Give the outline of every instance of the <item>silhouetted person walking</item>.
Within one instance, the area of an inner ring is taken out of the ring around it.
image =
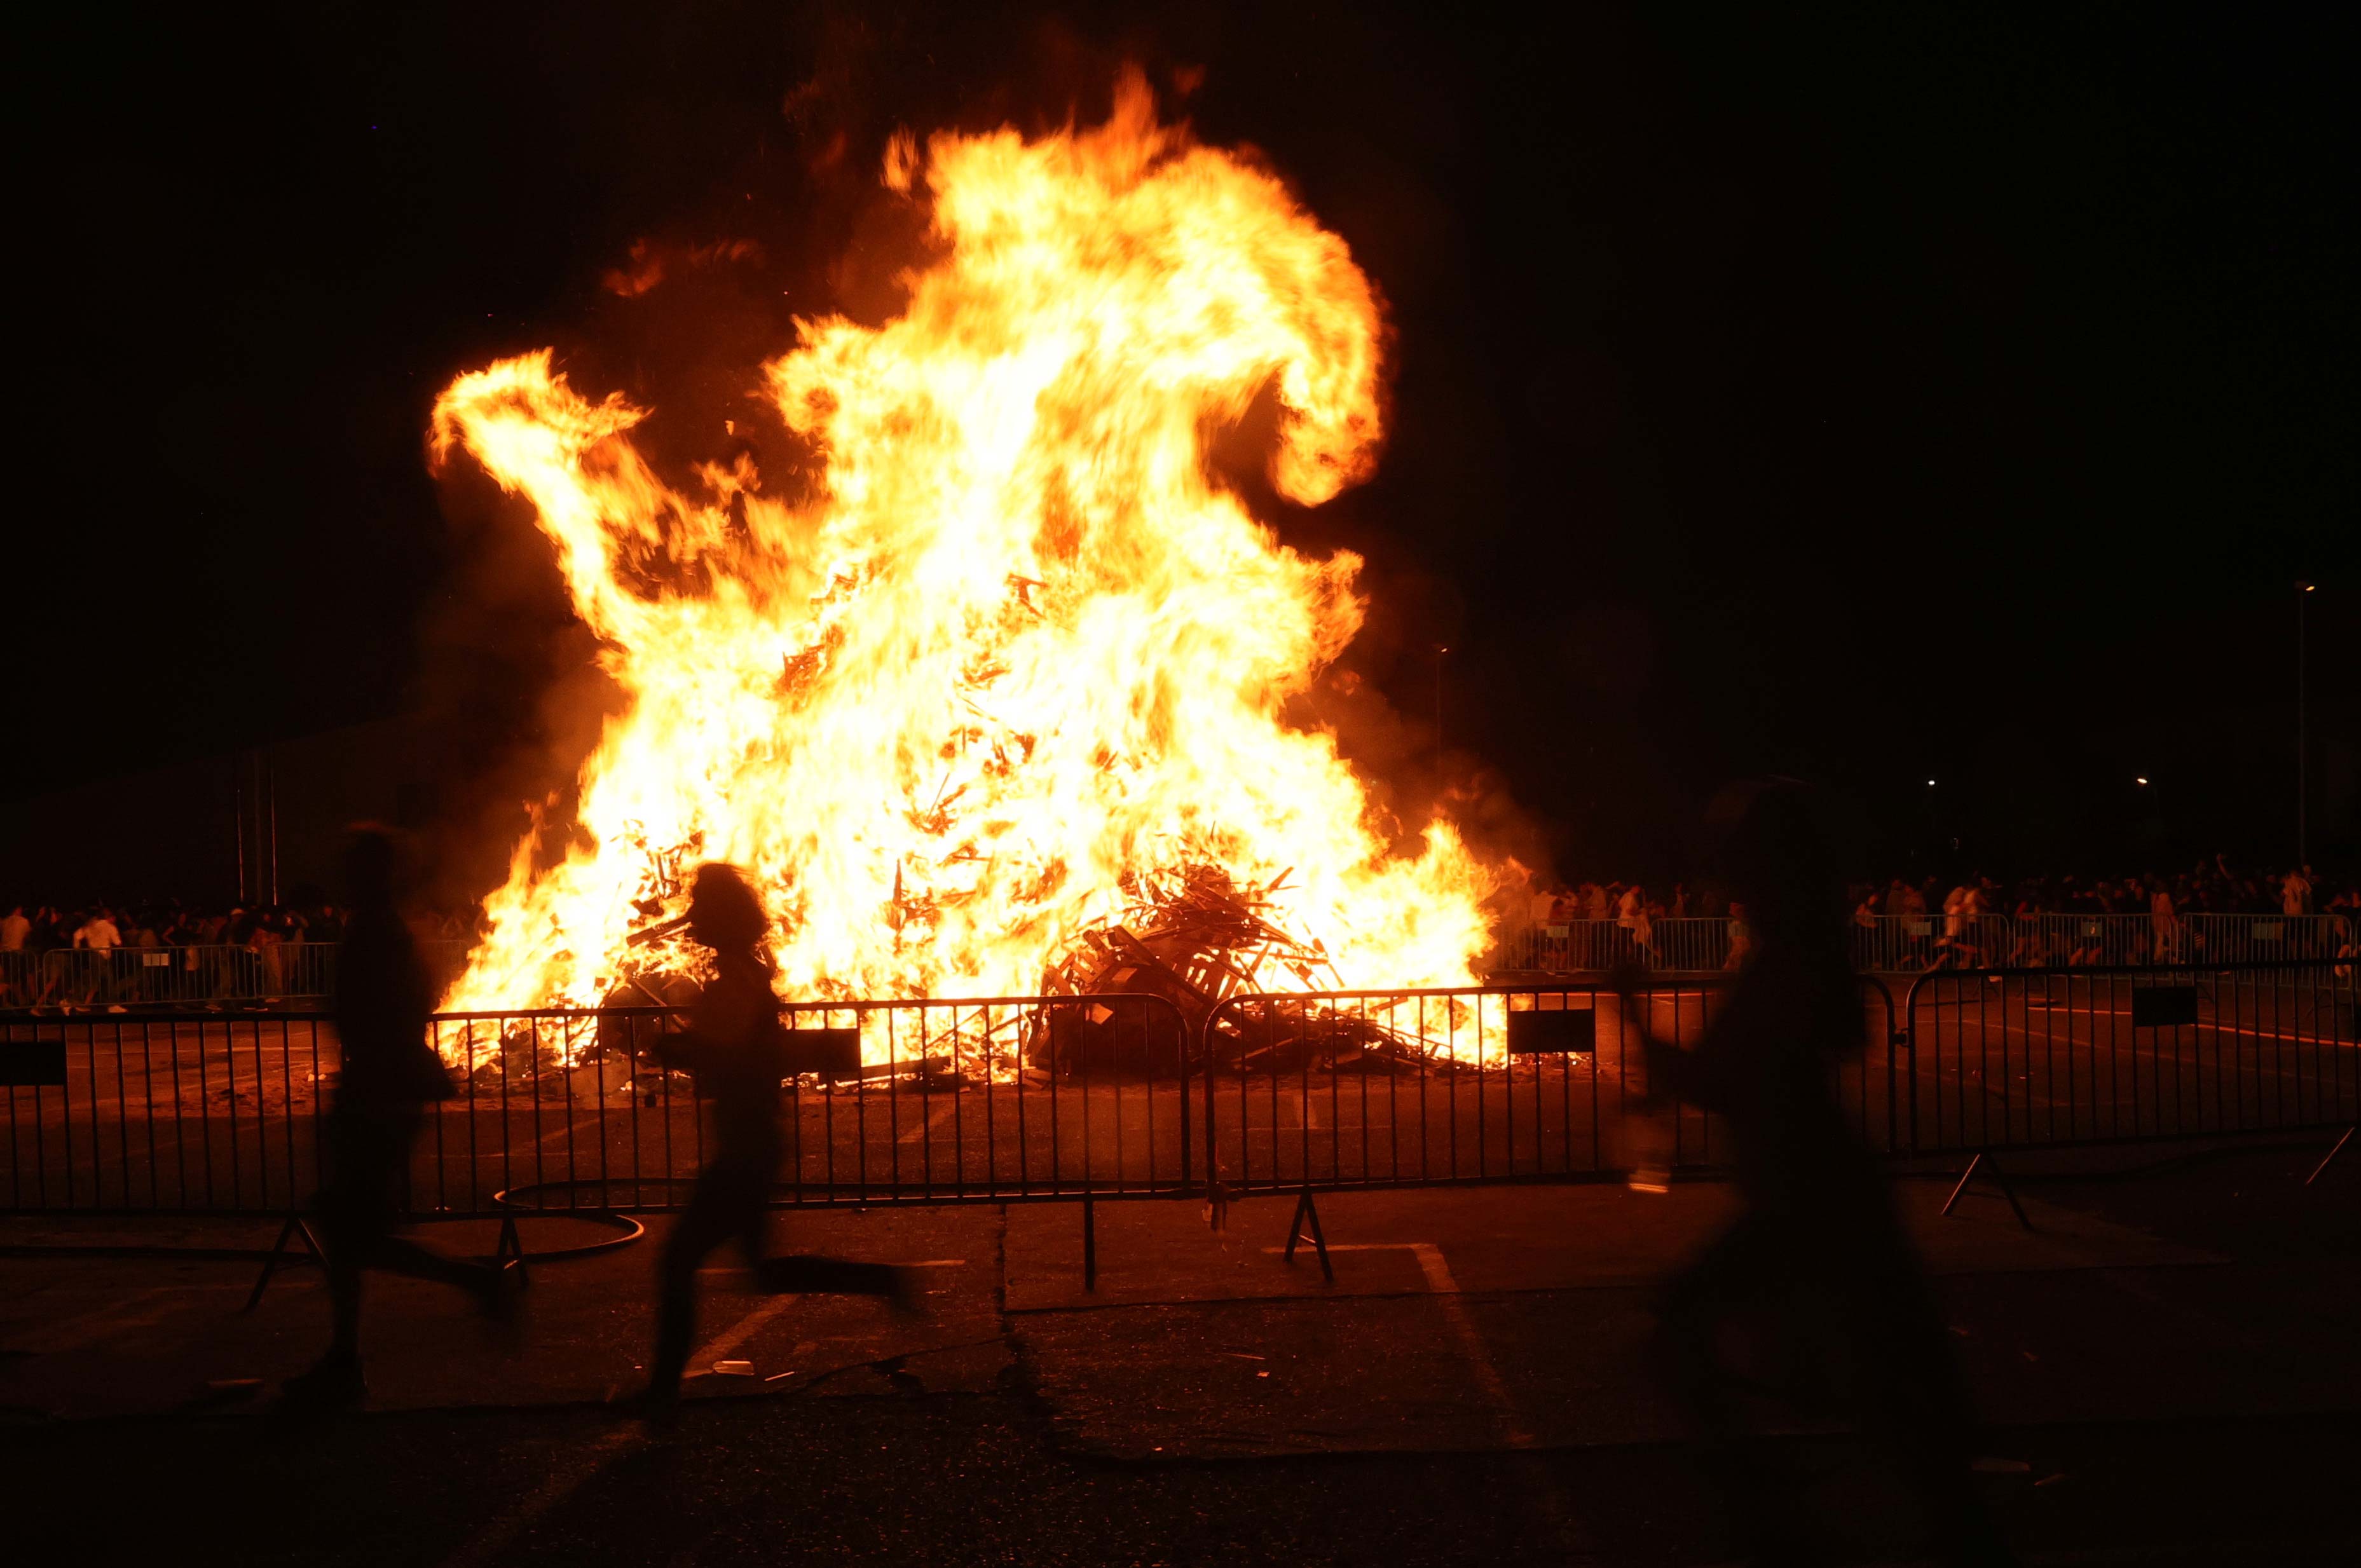
[[[372,1268],[446,1283],[469,1291],[488,1312],[503,1316],[511,1302],[500,1268],[451,1258],[400,1235],[409,1158],[428,1102],[450,1097],[450,1080],[425,1036],[434,1000],[426,970],[393,900],[393,843],[381,830],[357,830],[346,856],[352,914],[339,949],[334,1009],[342,1049],[342,1073],[323,1132],[326,1178],[318,1203],[333,1310],[332,1346],[318,1365],[287,1383],[285,1396],[291,1405],[328,1408],[354,1405],[365,1396],[359,1338],[363,1273]]]
[[[766,1256],[769,1206],[785,1148],[778,1119],[780,1084],[791,1070],[773,982],[774,969],[764,944],[769,926],[759,897],[736,867],[708,862],[696,872],[689,909],[689,934],[714,952],[716,973],[691,1012],[690,1029],[658,1045],[662,1058],[694,1073],[699,1096],[712,1102],[714,1150],[664,1249],[660,1266],[659,1330],[650,1383],[638,1402],[642,1414],[661,1419],[675,1406],[695,1333],[695,1275],[704,1259],[727,1240],[738,1240],[762,1291],[882,1295],[906,1310],[914,1302],[906,1268],[806,1255]]]
[[[1673,1095],[1723,1117],[1745,1211],[1666,1287],[1654,1350],[1760,1562],[1796,1562],[1804,1549],[1793,1499],[1796,1484],[1772,1475],[1748,1433],[1746,1386],[1796,1395],[1792,1378],[1741,1374],[1723,1353],[1734,1331],[1765,1328],[1781,1352],[1751,1359],[1784,1368],[1797,1350],[1824,1349],[1843,1376],[1833,1391],[1884,1440],[1921,1504],[1936,1553],[1946,1563],[1996,1563],[2010,1561],[1973,1491],[1970,1420],[1927,1281],[1890,1201],[1883,1169],[1846,1121],[1835,1091],[1838,1061],[1863,1045],[1864,1019],[1846,949],[1841,887],[1806,791],[1784,781],[1756,788],[1716,812],[1731,824],[1725,849],[1727,879],[1746,910],[1753,945],[1723,1008],[1691,1052],[1647,1037],[1639,1009],[1624,1013],[1645,1036],[1650,1097]]]

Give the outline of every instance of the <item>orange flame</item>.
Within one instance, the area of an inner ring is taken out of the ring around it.
[[[529,838],[488,907],[488,932],[445,1001],[454,1009],[594,1003],[623,975],[688,967],[689,953],[630,938],[682,907],[681,874],[700,858],[745,864],[769,887],[783,992],[806,999],[1029,993],[1082,930],[1123,916],[1130,887],[1207,863],[1270,895],[1277,920],[1324,946],[1337,986],[1464,984],[1489,937],[1481,904],[1495,882],[1445,820],[1429,823],[1417,853],[1400,856],[1330,734],[1292,728],[1279,717],[1360,628],[1355,555],[1312,560],[1284,546],[1209,474],[1205,444],[1270,385],[1282,412],[1270,478],[1284,496],[1317,504],[1369,473],[1379,432],[1380,313],[1367,279],[1270,175],[1158,122],[1145,84],[1126,77],[1109,124],[1027,141],[1014,132],[933,137],[921,165],[939,258],[907,277],[907,310],[876,329],[835,317],[798,323],[800,344],[764,370],[779,414],[825,464],[807,500],[765,497],[750,463],[703,467],[686,491],[659,478],[630,439],[645,411],[577,392],[544,350],[457,378],[433,412],[437,459],[461,445],[504,488],[532,502],[578,610],[629,700],[584,765],[576,842],[558,864],[537,868]],[[917,155],[898,138],[887,176],[908,185]]]

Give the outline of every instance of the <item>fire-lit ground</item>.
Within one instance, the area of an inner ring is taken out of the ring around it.
[[[317,1348],[326,1304],[310,1270],[282,1275],[250,1318],[236,1312],[254,1275],[250,1262],[12,1255],[0,1262],[0,1399],[27,1429],[7,1438],[10,1473],[82,1560],[115,1560],[162,1541],[260,1561],[534,1563],[934,1562],[1710,1563],[1732,1556],[1641,1362],[1650,1283],[1728,1212],[1721,1188],[1685,1184],[1661,1199],[1596,1186],[1330,1195],[1322,1205],[1338,1279],[1275,1257],[1289,1210],[1277,1197],[1242,1201],[1217,1234],[1192,1203],[1107,1204],[1099,1211],[1099,1290],[1082,1291],[1079,1214],[1062,1204],[783,1214],[777,1243],[929,1263],[930,1315],[906,1321],[869,1301],[756,1298],[726,1254],[707,1276],[700,1366],[725,1356],[752,1362],[753,1378],[703,1377],[674,1442],[653,1444],[591,1408],[644,1363],[652,1245],[538,1269],[521,1343],[504,1349],[456,1300],[398,1280],[374,1289],[372,1410],[330,1431],[274,1435],[220,1379],[282,1377]],[[2328,1562],[2355,1541],[2348,1489],[2361,1403],[2361,1213],[2349,1168],[2301,1187],[2317,1146],[2248,1149],[2134,1176],[2028,1183],[2029,1234],[1988,1193],[1939,1219],[1940,1182],[1900,1186],[1997,1455],[2029,1466],[1992,1478],[1995,1504],[2033,1561]],[[1785,1438],[1784,1456],[1857,1551],[1890,1556],[1907,1532],[1873,1466],[1838,1434]],[[267,1226],[11,1221],[6,1240],[261,1245]],[[446,1245],[489,1246],[490,1234],[436,1231]],[[532,1245],[574,1239],[536,1221]]]

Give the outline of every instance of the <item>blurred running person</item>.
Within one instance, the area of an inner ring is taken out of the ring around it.
[[[660,1256],[659,1335],[648,1386],[636,1400],[641,1415],[661,1421],[673,1412],[695,1333],[695,1276],[703,1260],[726,1241],[739,1241],[760,1289],[771,1293],[835,1293],[884,1296],[906,1311],[916,1304],[907,1268],[806,1255],[766,1255],[769,1207],[785,1148],[778,1118],[780,1085],[790,1070],[773,981],[775,968],[764,944],[770,925],[758,895],[737,867],[708,862],[696,872],[688,914],[690,938],[713,950],[717,973],[692,1010],[689,1030],[661,1041],[659,1054],[695,1074],[698,1096],[712,1104],[715,1148]]]
[[[1934,1556],[1946,1564],[1999,1564],[2010,1559],[1972,1487],[1972,1427],[1931,1288],[1889,1198],[1884,1170],[1848,1122],[1836,1092],[1837,1064],[1864,1046],[1863,1012],[1846,948],[1841,889],[1813,800],[1802,787],[1782,780],[1724,797],[1714,815],[1730,827],[1724,853],[1731,891],[1743,902],[1754,940],[1725,1004],[1691,1051],[1662,1044],[1646,1028],[1644,1011],[1626,1005],[1643,1039],[1648,1102],[1674,1101],[1723,1116],[1743,1212],[1665,1287],[1653,1354],[1759,1562],[1815,1561],[1800,1477],[1777,1474],[1776,1453],[1749,1419],[1755,1397],[1766,1393],[1799,1409],[1829,1396],[1856,1409],[1917,1500]],[[1628,1000],[1639,978],[1626,970],[1615,981]]]
[[[512,1270],[446,1256],[398,1234],[405,1203],[410,1157],[430,1102],[451,1097],[450,1080],[426,1037],[434,997],[410,931],[395,907],[393,840],[380,829],[361,828],[350,839],[346,865],[353,912],[337,956],[334,1009],[343,1060],[335,1096],[322,1133],[326,1178],[318,1203],[333,1317],[331,1347],[320,1364],[285,1385],[282,1403],[291,1409],[329,1409],[357,1405],[367,1393],[359,1343],[364,1272],[375,1269],[446,1284],[468,1292],[488,1315],[505,1319],[513,1310]]]

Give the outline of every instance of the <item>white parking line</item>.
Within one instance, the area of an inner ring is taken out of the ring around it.
[[[1463,1346],[1478,1384],[1499,1413],[1503,1435],[1511,1447],[1532,1447],[1536,1439],[1519,1413],[1480,1334],[1468,1313],[1440,1247],[1432,1244],[1421,1243],[1411,1245],[1431,1289],[1436,1294]]]
[[[771,1297],[741,1318],[737,1322],[694,1353],[689,1363],[691,1368],[703,1368],[741,1345],[764,1325],[801,1299],[796,1294],[781,1294]]]
[[[2222,1027],[2210,1021],[2169,1027],[2191,1032],[2185,1042],[2178,1034],[2169,1045],[2111,1027],[2103,1033],[2094,1029],[2086,1037],[2070,1025],[2062,1037],[2052,1029],[2035,1029],[2028,1024],[2013,1023],[2004,1014],[1997,1017],[1971,1017],[1953,1021],[1947,1038],[1954,1049],[1966,1049],[1971,1039],[1993,1033],[2021,1038],[2029,1046],[2046,1046],[2055,1048],[2093,1050],[2163,1062],[2180,1059],[2180,1044],[2194,1048],[2203,1045],[2202,1035],[2212,1032],[2217,1048],[2222,1038],[2290,1041],[2299,1044],[2349,1048],[2354,1043],[2309,1036],[2234,1027]],[[1939,1017],[1931,1032],[1938,1050],[1947,1040]],[[2295,1070],[2300,1077],[2303,1067],[2299,1058]],[[2106,1009],[2095,1015],[2109,1015]]]
[[[958,1105],[955,1098],[946,1098],[929,1115],[926,1121],[900,1134],[896,1141],[906,1145],[928,1137],[941,1123],[955,1113]]]
[[[1329,1244],[1328,1252],[1408,1250],[1416,1257],[1429,1288],[1454,1330],[1477,1386],[1493,1409],[1504,1446],[1512,1451],[1529,1451],[1536,1446],[1536,1437],[1521,1415],[1466,1307],[1439,1245],[1423,1242],[1390,1244]],[[1537,1453],[1512,1452],[1508,1461],[1523,1481],[1523,1494],[1541,1532],[1571,1554],[1582,1546],[1570,1501]],[[1284,1248],[1269,1247],[1265,1252],[1283,1254]]]
[[[1430,1288],[1454,1328],[1480,1389],[1495,1408],[1505,1441],[1512,1447],[1532,1447],[1535,1440],[1518,1410],[1481,1335],[1467,1312],[1459,1288],[1439,1245],[1427,1242],[1377,1244],[1331,1243],[1327,1252],[1410,1251],[1415,1256]],[[1267,1254],[1282,1255],[1286,1248],[1275,1246],[1261,1249]]]
[[[555,1471],[543,1485],[504,1514],[498,1517],[443,1562],[441,1568],[474,1568],[496,1560],[520,1533],[586,1484],[614,1459],[646,1443],[645,1435],[631,1427],[617,1427],[575,1451],[574,1462]]]
[[[149,1326],[153,1320],[143,1310],[159,1297],[178,1297],[181,1292],[178,1287],[143,1289],[82,1313],[72,1320],[37,1327],[32,1332],[17,1336],[16,1348],[49,1354],[80,1349],[98,1342],[125,1328]]]
[[[545,1148],[552,1140],[569,1134],[576,1130],[575,1126],[563,1121],[534,1140],[535,1144]],[[592,1126],[596,1130],[596,1119],[585,1118]]]

